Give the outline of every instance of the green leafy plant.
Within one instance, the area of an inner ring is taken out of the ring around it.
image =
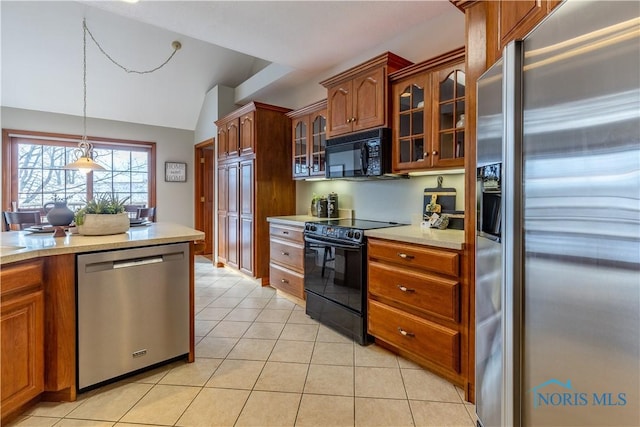
[[[87,214],[116,214],[125,212],[125,204],[129,197],[121,200],[115,195],[107,193],[101,193],[96,195],[93,199],[89,200],[84,207],[76,211],[74,217],[76,225],[83,225],[85,216]]]

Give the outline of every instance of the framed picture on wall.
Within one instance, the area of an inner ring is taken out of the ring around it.
[[[186,182],[186,163],[180,162],[165,162],[165,182]]]

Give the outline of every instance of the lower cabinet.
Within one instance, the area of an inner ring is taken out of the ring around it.
[[[376,342],[433,371],[462,387],[467,387],[467,326],[468,319],[466,298],[461,277],[462,252],[387,240],[368,238],[368,333],[375,337]]]
[[[270,227],[270,285],[275,288],[300,299],[305,299],[304,288],[304,251],[303,228],[289,225],[272,224]]]
[[[0,358],[1,382],[0,390],[1,400],[1,416],[3,423],[17,414],[28,402],[37,397],[44,391],[44,302],[43,279],[43,262],[39,260],[3,266],[0,272],[0,280],[2,284],[0,310],[0,320],[1,354]]]

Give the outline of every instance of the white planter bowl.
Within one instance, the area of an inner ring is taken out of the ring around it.
[[[78,226],[78,233],[82,235],[91,235],[95,236],[100,235],[109,235],[123,233],[129,230],[130,223],[128,213],[124,212],[125,213],[113,214],[87,214],[85,215],[83,224]]]

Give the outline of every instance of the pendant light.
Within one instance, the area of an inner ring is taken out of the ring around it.
[[[78,145],[78,147],[75,151],[79,154],[77,160],[64,166],[63,169],[67,169],[78,170],[82,173],[87,174],[92,171],[97,170],[105,170],[105,168],[97,163],[93,159],[93,148],[92,144],[88,142],[87,138],[86,125],[87,87],[86,82],[86,37],[87,29],[85,20],[83,20],[83,132],[81,140]]]
[[[128,73],[145,74],[151,73],[158,70],[168,63],[179,49],[181,49],[181,43],[177,41],[173,41],[171,45],[173,50],[170,56],[160,65],[152,69],[143,71],[130,70],[117,62],[109,55],[103,49],[89,30],[86,24],[86,19],[83,19],[83,116],[83,134],[76,150],[78,156],[76,160],[64,166],[63,169],[74,170],[78,170],[85,174],[97,170],[105,170],[105,168],[93,160],[93,145],[87,139],[86,122],[87,116],[86,112],[87,100],[87,88],[86,79],[87,59],[86,55],[87,37],[87,32],[98,48],[101,53],[107,57],[110,61]]]

